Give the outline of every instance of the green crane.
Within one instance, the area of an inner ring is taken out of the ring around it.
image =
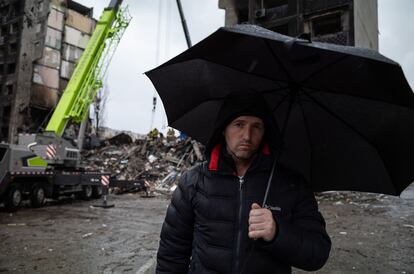
[[[112,0],[109,6],[105,9],[98,22],[90,40],[78,63],[58,104],[46,128],[46,131],[52,132],[61,137],[69,120],[80,124],[87,116],[89,107],[93,101],[97,92],[102,86],[102,81],[108,65],[114,51],[130,21],[129,17],[124,10],[119,8],[122,0]]]
[[[30,158],[29,165],[33,166],[60,165],[66,167],[78,167],[80,159],[80,148],[76,147],[70,142],[62,138],[65,129],[69,121],[75,123],[81,123],[86,120],[89,112],[89,108],[96,96],[97,92],[103,85],[103,80],[110,62],[123,34],[131,19],[126,8],[120,8],[122,0],[111,0],[109,6],[105,8],[85,49],[48,123],[44,132],[39,134],[35,134],[34,137],[24,135],[23,140],[19,140],[19,143],[25,145],[39,157]],[[81,131],[85,128],[81,126]]]
[[[110,4],[104,11],[98,22],[89,42],[79,61],[69,82],[44,132],[35,134],[20,134],[17,144],[0,143],[0,201],[10,210],[16,210],[23,199],[30,199],[33,207],[43,206],[45,198],[58,198],[62,195],[78,194],[85,199],[96,198],[102,195],[103,189],[109,188],[110,174],[97,170],[91,170],[85,171],[80,164],[80,150],[76,145],[62,137],[63,133],[68,122],[81,123],[87,118],[89,107],[94,100],[98,90],[102,87],[102,80],[118,44],[131,19],[126,9],[120,7],[122,0],[111,0]]]

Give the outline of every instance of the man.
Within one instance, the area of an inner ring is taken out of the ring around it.
[[[302,176],[278,164],[272,173],[272,167],[281,145],[272,116],[266,108],[264,100],[260,97],[245,96],[240,98],[227,99],[218,115],[216,132],[207,147],[208,161],[193,168],[184,174],[173,196],[162,228],[160,245],[157,256],[157,273],[291,273],[292,266],[311,271],[321,268],[328,258],[331,246],[331,241],[325,230],[325,222],[318,209],[313,193],[307,186]],[[270,179],[270,188],[265,205],[261,205]]]

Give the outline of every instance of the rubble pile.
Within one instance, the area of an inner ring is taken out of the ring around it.
[[[102,142],[101,146],[95,149],[89,150],[83,152],[83,164],[87,170],[98,170],[111,173],[116,180],[143,180],[153,188],[161,192],[170,192],[174,190],[183,171],[186,170],[198,162],[204,161],[204,147],[199,143],[189,138],[181,139],[171,136],[165,137],[161,134],[152,132],[144,138],[133,141],[129,134],[122,133],[115,136]]]

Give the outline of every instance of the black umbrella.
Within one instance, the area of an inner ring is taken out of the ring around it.
[[[315,191],[338,190],[354,190],[399,195],[414,179],[414,95],[404,76],[401,66],[373,50],[320,43],[289,37],[252,25],[238,25],[220,29],[193,47],[155,69],[146,73],[153,83],[163,102],[170,125],[205,144],[211,136],[218,111],[224,98],[238,94],[256,93],[264,96],[283,134],[284,146],[280,161],[302,173],[308,180]]]

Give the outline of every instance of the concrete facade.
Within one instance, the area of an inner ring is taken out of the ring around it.
[[[219,7],[226,10],[225,25],[230,25],[244,23],[256,24],[277,32],[294,37],[306,32],[311,34],[312,41],[317,41],[368,48],[378,50],[378,9],[377,0],[314,0],[310,1],[300,0],[219,0]]]
[[[71,0],[0,0],[0,140],[13,143],[18,133],[39,131],[39,127],[44,126],[50,112],[57,103],[72,73],[75,66],[87,44],[97,22],[92,17],[92,9]]]
[[[370,48],[378,50],[379,46],[378,41],[378,5],[377,0],[354,0],[354,12],[355,40],[355,44],[361,47]]]

